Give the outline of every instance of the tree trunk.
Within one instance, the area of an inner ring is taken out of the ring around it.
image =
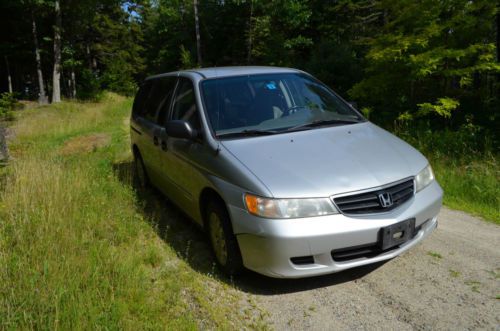
[[[10,72],[10,68],[7,56],[4,56],[6,67],[8,82],[8,89],[9,93],[13,94],[12,81]]]
[[[253,0],[250,0],[250,15],[248,25],[248,30],[247,49],[247,64],[251,63],[252,48],[253,38],[253,28],[252,24],[253,18]]]
[[[61,15],[60,4],[59,0],[55,0],[55,15],[54,38],[54,56],[53,79],[52,100],[53,104],[61,101],[60,79],[61,73],[61,26],[62,28]]]
[[[48,97],[45,90],[42,68],[41,58],[37,35],[37,29],[36,22],[34,16],[34,12],[31,13],[32,19],[32,29],[33,39],[35,50],[35,54],[37,74],[39,91],[38,102],[41,104],[48,104]]]
[[[7,144],[6,133],[6,129],[4,128],[0,125],[0,164],[5,163],[9,160],[9,152]]]
[[[197,0],[193,0],[194,11],[195,21],[196,38],[197,48],[197,54],[198,66],[202,66],[201,46],[201,40],[199,28],[198,6]]]
[[[72,68],[71,71],[71,95],[74,100],[76,97],[76,78],[74,68]]]

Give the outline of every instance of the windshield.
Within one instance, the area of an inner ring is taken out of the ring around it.
[[[307,75],[298,73],[283,73],[281,74],[268,74],[209,79],[201,82],[201,88],[207,112],[211,125],[217,136],[234,135],[259,132],[276,133],[297,130],[309,129],[323,125],[339,125],[359,122],[364,120],[343,101],[324,85]]]

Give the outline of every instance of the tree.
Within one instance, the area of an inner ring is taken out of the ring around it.
[[[54,55],[53,74],[52,97],[52,102],[57,103],[61,101],[61,89],[60,85],[61,67],[61,34],[62,28],[61,11],[60,4],[59,0],[54,0],[55,25],[54,26],[54,49],[53,47]]]
[[[452,125],[452,119],[464,118],[469,114],[474,116],[478,123],[488,126],[496,115],[496,106],[492,101],[498,96],[493,87],[493,76],[500,71],[500,66],[495,59],[496,48],[494,42],[494,24],[496,13],[496,4],[486,0],[469,1],[432,1],[416,2],[408,0],[386,0],[381,2],[380,9],[385,13],[384,21],[374,37],[365,41],[368,48],[364,78],[352,88],[351,95],[365,105],[372,107],[379,113],[379,117],[391,121],[399,118],[406,121],[415,117],[438,118],[450,118],[446,121],[432,121],[434,125]],[[439,111],[444,108],[456,112],[456,116],[441,116],[448,113]],[[459,119],[456,123],[463,123]]]
[[[8,86],[8,91],[11,95],[13,93],[12,82],[11,74],[10,71],[10,67],[8,59],[8,58],[5,54],[4,58],[6,67],[7,74]]]
[[[38,102],[41,104],[48,104],[48,97],[45,90],[42,67],[42,63],[40,53],[40,49],[38,39],[37,27],[34,14],[34,10],[32,7],[31,12],[32,28],[33,40],[35,55],[36,67],[38,82],[38,87],[39,91]]]
[[[196,41],[197,50],[197,54],[198,66],[202,66],[201,46],[201,41],[199,25],[198,6],[197,0],[193,0],[194,13],[195,21]]]

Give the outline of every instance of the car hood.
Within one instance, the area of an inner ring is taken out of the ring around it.
[[[361,190],[383,185],[415,175],[427,165],[427,161],[421,154],[408,144],[386,131],[369,122],[330,127],[265,136],[226,140],[221,141],[222,146],[226,149],[255,175],[270,191],[274,197],[288,198],[301,197],[325,197],[337,194]]]

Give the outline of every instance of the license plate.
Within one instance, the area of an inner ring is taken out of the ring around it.
[[[395,246],[401,245],[407,241],[412,237],[415,230],[415,219],[410,219],[382,228],[381,231],[380,245],[382,250],[385,250]]]

